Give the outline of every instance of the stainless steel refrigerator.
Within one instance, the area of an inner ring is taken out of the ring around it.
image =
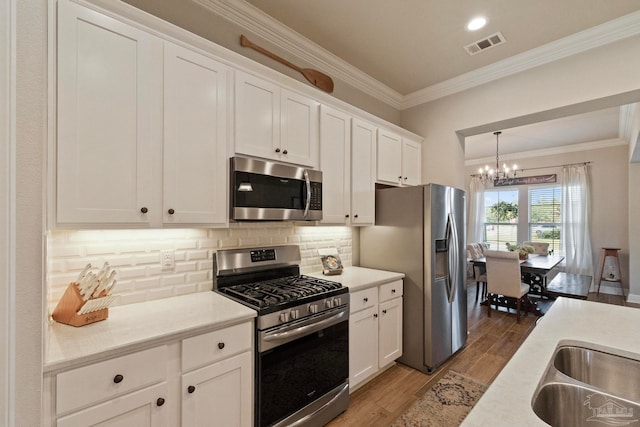
[[[454,353],[465,345],[467,337],[466,266],[466,198],[464,190],[435,184],[421,186],[394,188],[376,190],[375,226],[361,228],[360,236],[360,266],[405,273],[403,307],[403,354],[399,361],[423,372],[431,373]]]

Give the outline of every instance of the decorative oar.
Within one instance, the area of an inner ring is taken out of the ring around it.
[[[283,64],[299,72],[312,84],[325,92],[332,93],[334,86],[333,80],[325,74],[317,70],[305,68],[301,68],[250,41],[246,36],[241,35],[241,46],[245,47],[249,47]]]

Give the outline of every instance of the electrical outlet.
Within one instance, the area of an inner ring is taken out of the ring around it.
[[[161,258],[160,262],[161,264],[161,269],[164,271],[169,270],[173,270],[175,265],[175,252],[172,250],[166,250],[161,252]]]

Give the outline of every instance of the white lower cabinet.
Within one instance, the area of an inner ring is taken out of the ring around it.
[[[57,427],[81,427],[92,426],[125,427],[143,426],[156,427],[168,427],[165,402],[168,391],[167,383],[163,382],[154,386],[143,389],[120,397],[114,398],[103,403],[58,419]]]
[[[350,390],[354,390],[379,373],[402,355],[402,304],[403,284],[401,279],[352,293],[350,297],[349,350],[350,365],[349,374]]]
[[[251,426],[253,419],[253,321],[247,322],[216,330],[163,345],[53,374],[45,374],[45,387],[51,390],[51,394],[45,394],[45,426],[70,427],[103,426],[116,427],[172,427],[180,422],[183,427],[203,427],[212,425],[246,427]]]
[[[215,425],[235,427],[250,427],[253,421],[253,407],[252,356],[253,326],[251,322],[241,324],[189,338],[182,341],[182,376],[181,381],[182,411],[181,422],[182,427],[202,427]]]
[[[182,375],[182,427],[208,426],[215,425],[234,427],[252,426],[252,400],[247,397],[252,395],[252,352],[246,352],[241,354],[186,374]]]

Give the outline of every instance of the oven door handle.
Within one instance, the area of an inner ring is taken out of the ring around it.
[[[290,340],[307,335],[338,323],[348,318],[348,307],[339,312],[321,320],[314,319],[313,323],[298,327],[282,332],[271,332],[266,334],[262,339],[264,341],[269,342],[285,340]]]

